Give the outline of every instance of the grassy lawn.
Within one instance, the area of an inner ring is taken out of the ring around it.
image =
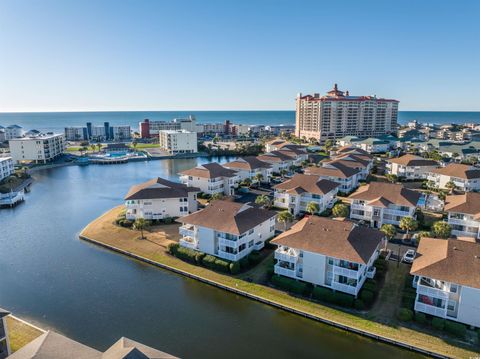
[[[114,220],[123,208],[119,206],[98,218],[86,227],[80,235],[128,251],[170,267],[216,282],[300,311],[347,326],[369,332],[377,335],[404,342],[417,347],[451,357],[466,358],[475,356],[475,348],[459,342],[443,338],[421,331],[414,330],[397,323],[394,319],[396,300],[400,300],[400,291],[396,291],[398,287],[403,285],[405,267],[400,271],[387,271],[386,290],[380,293],[378,302],[371,312],[370,316],[356,312],[348,312],[293,296],[287,293],[265,285],[265,273],[273,255],[268,256],[254,268],[244,273],[235,276],[218,273],[205,268],[187,263],[170,255],[166,251],[166,247],[171,240],[178,240],[178,233],[174,233],[178,225],[160,226],[156,229],[152,229],[145,240],[139,239],[139,232],[119,227],[114,224]]]
[[[18,320],[11,316],[7,316],[7,324],[10,343],[12,352],[16,351],[32,341],[43,333],[38,329]]]
[[[135,147],[131,144],[129,144],[129,147],[139,149],[155,148],[159,148],[159,144],[151,143],[137,143],[136,147]]]

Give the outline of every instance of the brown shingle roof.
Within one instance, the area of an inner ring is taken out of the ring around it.
[[[333,190],[339,186],[339,184],[330,180],[320,179],[320,177],[315,175],[299,174],[295,174],[292,178],[273,187],[276,189],[285,190],[288,192],[296,189],[297,193],[301,193],[306,192],[315,194],[319,194],[323,195]]]
[[[152,199],[165,198],[174,198],[187,197],[189,192],[200,192],[200,189],[195,187],[189,187],[183,184],[170,181],[159,177],[131,187],[124,199],[127,200]]]
[[[371,182],[371,183],[361,187],[353,194],[348,197],[354,199],[364,200],[373,205],[384,205],[389,202],[396,205],[409,206],[416,206],[421,196],[421,194],[406,188],[399,184],[395,184],[378,182]]]
[[[366,264],[374,253],[384,236],[384,234],[378,230],[368,227],[358,226],[349,221],[338,221],[322,217],[314,216],[306,217],[293,225],[291,229],[281,234],[270,242],[272,243],[311,252],[319,253],[328,256],[346,260],[357,263]]]
[[[452,212],[470,214],[476,216],[480,216],[480,193],[466,192],[465,194],[459,195],[450,195],[446,197],[445,202],[444,210],[448,212]]]
[[[271,151],[273,152],[266,153],[262,155],[257,156],[258,159],[262,161],[271,162],[277,162],[290,161],[293,159],[292,155],[289,156],[279,151]]]
[[[347,178],[351,177],[360,172],[358,169],[345,166],[345,165],[339,162],[330,162],[328,168],[327,166],[317,167],[308,167],[305,169],[305,173],[308,174],[322,176],[328,176],[342,178]]]
[[[204,209],[178,219],[178,222],[191,224],[209,228],[222,232],[240,235],[269,219],[276,216],[276,212],[271,211],[247,204],[240,203],[223,200],[218,200],[211,203]]]
[[[354,154],[355,154],[363,156],[366,158],[368,158],[372,159],[374,157],[373,156],[363,149],[352,146],[345,146],[340,148],[335,152],[339,155]]]
[[[395,163],[400,165],[409,166],[437,166],[438,164],[436,161],[424,158],[410,154],[406,154],[406,155],[396,158],[389,159],[388,162]]]
[[[480,289],[480,244],[468,241],[449,239],[422,238],[417,249],[417,255],[412,265],[410,273],[413,275],[419,275],[434,279],[441,280]]]
[[[258,159],[258,158],[253,156],[249,156],[247,157],[239,158],[238,160],[232,161],[225,164],[222,166],[233,169],[237,169],[252,170],[262,168],[269,168],[272,166],[271,165]]]
[[[176,357],[143,344],[132,340],[128,338],[122,337],[114,344],[103,353],[102,359],[139,359],[143,358],[154,359],[175,359]]]
[[[207,178],[230,177],[234,177],[237,173],[235,171],[228,169],[215,162],[211,162],[213,163],[204,164],[194,168],[184,171],[180,172],[181,175],[196,176],[194,177]]]
[[[476,169],[468,165],[452,163],[445,167],[431,170],[431,172],[443,175],[466,179],[480,178],[480,169]]]

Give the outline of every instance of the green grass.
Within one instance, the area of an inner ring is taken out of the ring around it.
[[[151,143],[137,143],[136,147],[135,147],[131,144],[129,144],[129,147],[137,149],[157,148],[159,148],[159,144]]]
[[[7,318],[8,337],[9,335],[10,344],[12,352],[14,352],[18,350],[35,339],[43,333],[39,330],[34,327],[23,322],[18,320],[12,316],[8,316]]]

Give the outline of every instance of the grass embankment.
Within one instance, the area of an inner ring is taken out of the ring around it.
[[[166,247],[170,241],[178,239],[178,233],[173,233],[179,225],[162,226],[160,231],[156,232],[152,228],[151,233],[147,233],[147,240],[141,240],[139,232],[119,227],[114,224],[115,219],[122,210],[120,205],[91,222],[79,235],[135,254],[159,263],[247,293],[308,314],[355,329],[368,332],[375,335],[384,337],[445,356],[460,358],[476,357],[475,349],[464,344],[408,328],[397,321],[392,313],[395,309],[395,303],[387,304],[385,308],[378,308],[377,311],[372,310],[372,317],[356,312],[348,312],[296,297],[284,292],[262,284],[253,281],[263,282],[263,274],[267,261],[271,260],[271,255],[257,266],[251,270],[236,276],[221,274],[202,267],[193,265],[182,261],[166,253]],[[389,290],[380,294],[380,300],[386,300],[394,296],[400,296],[399,292],[395,293]],[[383,319],[379,314],[383,310],[389,311],[388,320]],[[387,277],[386,281],[397,279]]]
[[[43,332],[25,322],[21,321],[16,318],[8,315],[6,319],[11,350],[13,352],[18,350],[38,337],[43,334]]]
[[[158,143],[137,143],[136,146],[134,146],[131,144],[129,144],[129,147],[135,149],[143,149],[154,148],[158,148],[160,147]]]

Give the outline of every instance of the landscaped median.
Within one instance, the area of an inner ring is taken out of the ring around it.
[[[370,320],[365,316],[325,306],[308,300],[293,296],[287,293],[268,286],[256,283],[251,279],[255,277],[255,268],[237,276],[218,273],[204,267],[185,262],[167,253],[167,247],[171,240],[176,240],[174,230],[178,229],[178,225],[165,225],[160,231],[158,228],[147,234],[147,239],[142,241],[138,232],[115,225],[115,220],[123,207],[116,207],[101,216],[89,224],[80,234],[80,238],[100,245],[129,256],[198,280],[203,282],[297,314],[366,336],[435,356],[446,357],[467,358],[477,356],[476,347],[468,347],[459,342],[451,342],[439,337],[407,328],[398,323],[394,325],[389,325]]]

